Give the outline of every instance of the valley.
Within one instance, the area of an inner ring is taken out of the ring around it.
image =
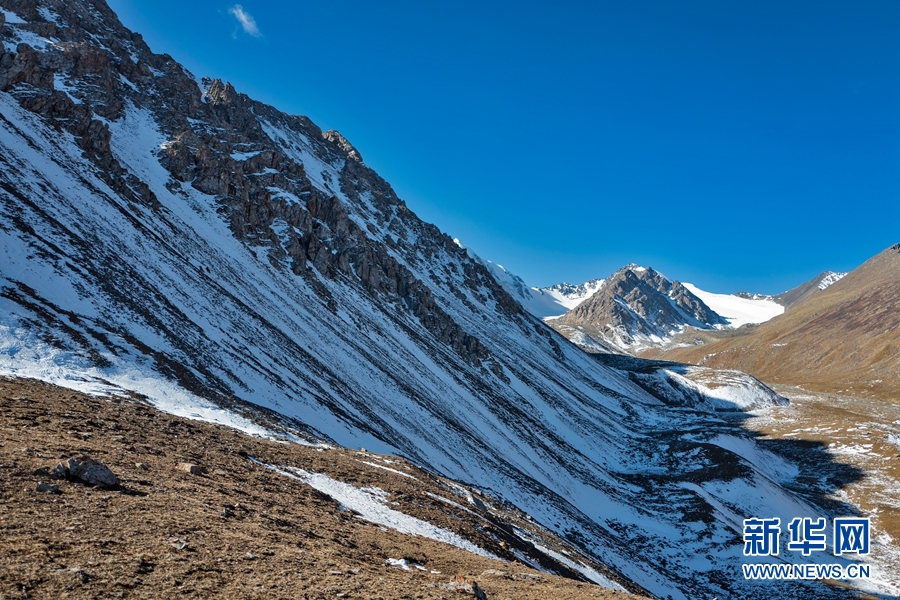
[[[773,298],[724,298],[723,310],[740,305],[749,310],[721,316],[702,301],[703,291],[633,263],[602,279],[536,289],[417,216],[342,134],[253,99],[224,80],[196,76],[170,55],[156,53],[101,0],[0,0],[0,411],[4,436],[0,442],[3,566],[0,584],[5,597],[118,596],[438,598],[459,593],[492,598],[711,598],[831,600],[866,593],[888,598],[898,590],[897,570],[839,587],[822,581],[754,581],[743,578],[743,518],[831,517],[870,511],[882,533],[896,540],[895,463],[889,455],[898,417],[853,398],[890,400],[897,390],[897,246],[886,250],[864,269],[798,290],[782,315]],[[89,486],[58,463],[85,454],[109,464],[120,483]],[[896,542],[881,536],[872,564],[893,566]],[[856,558],[790,554],[784,560],[851,565]],[[847,397],[768,387],[767,383],[849,393]],[[697,331],[705,343],[670,344]]]
[[[895,402],[823,392],[812,392],[796,387],[780,385],[773,388],[791,401],[789,406],[767,408],[754,412],[744,425],[781,448],[787,448],[790,443],[804,442],[804,452],[826,454],[842,467],[832,470],[822,464],[812,463],[807,484],[811,490],[831,488],[830,498],[859,507],[865,515],[872,516],[873,550],[868,560],[873,566],[877,578],[893,582],[889,586],[893,595],[900,595],[900,586],[893,574],[900,572],[900,443],[900,406]],[[841,484],[835,489],[835,480]]]

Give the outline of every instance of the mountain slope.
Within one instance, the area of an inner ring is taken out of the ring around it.
[[[567,598],[639,599],[627,593],[585,584],[587,578],[550,555],[585,561],[572,547],[560,543],[528,519],[491,498],[417,468],[402,459],[320,444],[290,444],[166,415],[133,398],[95,398],[31,380],[0,378],[0,428],[5,432],[0,448],[0,486],[4,489],[2,523],[4,552],[0,553],[0,595],[16,598],[177,596],[214,599],[332,597],[342,593],[361,598],[410,596],[439,599],[448,595],[448,583],[461,573],[474,578],[489,598],[537,599],[560,593]],[[114,489],[92,489],[72,477],[61,479],[50,473],[60,459],[82,452],[105,464],[119,479]],[[529,562],[514,566],[491,555],[520,552]],[[58,486],[57,493],[35,493],[39,481]],[[175,467],[180,463],[194,464],[202,473],[190,473]],[[548,550],[546,556],[531,544],[532,540]],[[465,550],[476,544],[480,554]]]
[[[337,131],[322,132],[307,118],[285,115],[217,81],[198,81],[169,56],[155,55],[99,0],[0,0],[4,13],[0,67],[0,373],[32,376],[78,389],[138,391],[157,404],[215,421],[217,410],[251,402],[291,418],[311,435],[345,445],[401,455],[427,469],[488,491],[527,512],[607,568],[618,584],[664,597],[735,596],[750,598],[803,590],[810,597],[834,597],[832,590],[813,582],[757,587],[741,579],[740,517],[824,514],[824,509],[790,489],[800,472],[770,467],[779,460],[756,443],[732,414],[749,403],[772,405],[779,397],[746,377],[715,386],[720,397],[712,397],[673,368],[605,364],[578,350],[521,308],[484,266],[435,227],[419,220]],[[721,391],[736,388],[737,401]]]
[[[469,257],[484,265],[491,273],[499,284],[529,313],[541,319],[554,318],[564,314],[594,294],[605,282],[601,279],[595,279],[576,286],[565,283],[556,284],[545,288],[539,288],[528,286],[524,280],[510,272],[501,265],[482,259],[469,250]],[[455,241],[463,247],[458,240]]]
[[[772,297],[774,301],[782,305],[786,308],[790,308],[816,295],[821,291],[840,280],[847,273],[841,273],[830,271],[825,271],[811,280],[792,289]]]
[[[711,366],[741,369],[766,381],[789,383],[823,391],[846,391],[856,395],[895,399],[900,391],[900,291],[900,244],[885,250],[842,278],[820,290],[816,283],[815,294],[807,295],[783,314],[745,334],[699,347],[679,348],[662,353],[663,357]]]

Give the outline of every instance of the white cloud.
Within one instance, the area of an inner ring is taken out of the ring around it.
[[[246,33],[254,37],[262,37],[254,18],[250,14],[246,12],[240,4],[236,4],[227,11],[231,14],[235,16]]]

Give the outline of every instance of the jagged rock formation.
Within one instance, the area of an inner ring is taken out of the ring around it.
[[[720,596],[751,598],[807,592],[807,597],[830,597],[830,591],[815,582],[758,588],[740,578],[741,546],[732,520],[715,507],[726,506],[733,515],[794,517],[823,511],[790,490],[793,475],[770,473],[766,452],[733,420],[721,419],[723,409],[738,410],[759,388],[743,383],[714,403],[673,369],[656,388],[639,376],[640,366],[603,364],[571,345],[523,309],[482,264],[433,226],[419,220],[341,135],[254,101],[221,81],[197,80],[169,56],[153,54],[139,35],[126,30],[102,0],[2,0],[0,78],[0,371],[102,392],[129,390],[169,410],[212,420],[249,402],[277,411],[313,436],[404,456],[435,472],[493,492],[560,534],[609,571],[601,582],[678,598]],[[700,311],[674,283],[665,290],[666,302],[688,315]],[[733,448],[758,449],[747,457]],[[772,403],[767,391],[756,400]]]
[[[709,308],[678,281],[671,281],[651,268],[629,265],[610,276],[595,294],[558,319],[551,322],[553,327],[568,337],[573,338],[581,345],[590,347],[591,342],[613,347],[626,352],[638,351],[645,347],[662,343],[664,339],[690,326],[701,330],[727,326],[728,322]]]

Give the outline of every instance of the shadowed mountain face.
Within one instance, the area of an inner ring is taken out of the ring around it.
[[[815,390],[851,393],[858,396],[895,399],[900,392],[900,245],[893,245],[837,281],[820,290],[821,278],[814,279],[814,293],[807,293],[783,314],[741,335],[697,347],[678,348],[662,353],[663,357],[715,367],[738,368],[766,381],[799,385]]]
[[[553,327],[571,338],[579,332],[602,344],[628,352],[638,351],[645,347],[660,344],[666,338],[689,326],[701,329],[710,329],[727,326],[729,322],[710,309],[696,296],[679,282],[669,280],[651,268],[628,265],[610,276],[592,296],[552,323]]]
[[[580,351],[520,307],[484,266],[435,227],[419,220],[341,135],[254,101],[221,81],[198,81],[169,56],[153,54],[138,35],[126,30],[101,0],[0,0],[0,265],[0,373],[52,381],[81,389],[140,392],[159,406],[197,417],[216,412],[208,400],[230,408],[249,401],[291,418],[316,437],[404,456],[433,471],[493,492],[568,539],[624,586],[672,597],[832,597],[832,591],[813,581],[761,587],[741,578],[740,518],[813,516],[824,512],[791,490],[800,473],[767,451],[739,426],[741,408],[778,404],[781,398],[751,378],[660,363],[603,363]],[[643,320],[663,330],[669,313],[712,327],[715,317],[679,286],[650,273],[634,277]]]

